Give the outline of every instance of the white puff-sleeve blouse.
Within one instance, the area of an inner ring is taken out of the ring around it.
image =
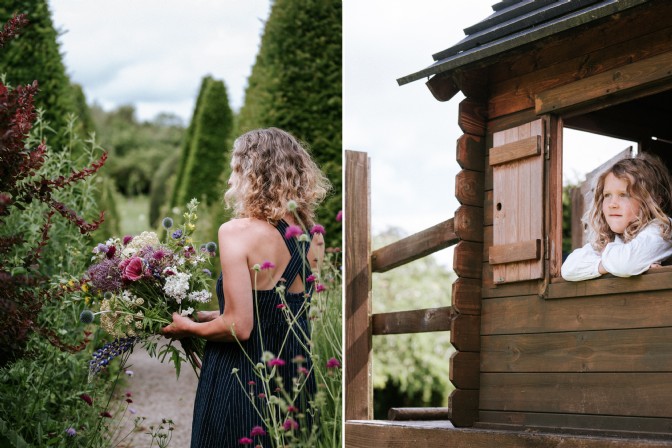
[[[580,281],[595,278],[601,275],[598,270],[600,262],[606,271],[618,277],[627,277],[641,274],[649,269],[652,264],[660,263],[672,256],[672,241],[667,241],[662,237],[659,221],[652,221],[632,240],[625,244],[617,234],[614,241],[608,244],[601,253],[594,250],[590,243],[572,252],[566,259],[561,268],[561,274],[564,279],[570,281]]]

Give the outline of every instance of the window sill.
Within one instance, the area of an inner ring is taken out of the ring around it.
[[[636,292],[672,289],[672,266],[663,266],[640,275],[629,277],[616,277],[610,274],[604,275],[595,279],[575,282],[570,282],[560,278],[554,278],[548,286],[543,296],[546,299],[560,299],[599,295],[604,295],[628,292]]]

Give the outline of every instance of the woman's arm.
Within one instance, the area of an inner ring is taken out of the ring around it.
[[[616,276],[623,277],[627,277],[641,274],[649,269],[653,265],[661,262],[672,255],[672,242],[666,240],[662,237],[659,226],[655,222],[650,224],[645,228],[632,240],[627,243],[616,241],[608,244],[605,248],[602,254],[602,265],[606,271]]]
[[[248,243],[246,239],[247,235],[238,228],[234,220],[220,226],[219,235],[219,243],[225,301],[224,313],[206,322],[195,322],[176,313],[173,314],[173,323],[162,329],[163,334],[170,338],[180,338],[190,336],[202,337],[208,340],[221,341],[248,340],[253,327],[252,288],[248,266],[247,253]]]

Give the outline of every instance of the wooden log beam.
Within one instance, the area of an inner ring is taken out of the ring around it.
[[[370,324],[371,305],[370,238],[370,173],[368,154],[362,152],[346,151],[345,156],[345,213],[347,217],[345,231],[348,248],[345,257],[345,314],[346,320],[345,337],[346,351],[348,360],[345,366],[345,419],[373,419],[373,390],[371,382],[371,350],[372,340]],[[361,188],[353,188],[354,184]]]
[[[482,278],[483,273],[481,259],[482,261],[483,244],[467,241],[460,241],[455,248],[453,256],[453,269],[456,273],[458,277],[478,279]]]
[[[459,314],[451,321],[450,336],[450,341],[457,351],[474,352],[480,351],[480,316],[466,315]]]
[[[449,398],[449,407],[451,410],[451,421],[455,427],[471,427],[478,419],[479,397],[479,390],[468,390],[454,389]]]
[[[483,207],[484,177],[483,172],[472,171],[463,169],[456,175],[455,186],[455,198],[463,205],[469,205],[479,207]]]
[[[485,138],[481,136],[469,134],[465,133],[458,138],[456,148],[456,159],[461,168],[480,172],[484,171],[485,165]]]
[[[480,353],[474,352],[454,352],[450,359],[450,368],[449,372],[450,380],[456,389],[475,390],[480,388]]]
[[[451,306],[445,307],[405,311],[372,314],[372,335],[380,335],[414,333],[442,331],[450,331],[452,321],[456,315],[454,310]]]
[[[672,79],[672,72],[669,68],[672,64],[672,52],[668,52],[620,67],[564,85],[538,93],[535,97],[535,111],[539,114],[562,111],[577,105],[602,98],[606,96],[636,88],[641,88],[645,85]]]
[[[448,420],[450,416],[450,409],[447,407],[439,407],[413,408],[405,407],[403,408],[390,408],[388,412],[388,419],[392,421],[420,421],[427,420],[431,421],[436,420]]]
[[[464,241],[483,242],[483,223],[484,211],[482,207],[476,207],[464,205],[459,207],[455,214],[454,221],[455,233],[460,239]]]
[[[485,127],[487,119],[487,105],[480,101],[468,98],[466,98],[460,102],[459,107],[458,124],[460,128],[464,133],[479,136],[485,136]]]
[[[459,239],[454,230],[454,222],[452,218],[434,226],[379,249],[373,252],[371,258],[371,264],[373,272],[381,273],[426,256],[457,243]]]
[[[481,281],[477,279],[459,278],[453,282],[452,289],[452,299],[453,307],[459,314],[474,315],[479,315],[481,310]]]

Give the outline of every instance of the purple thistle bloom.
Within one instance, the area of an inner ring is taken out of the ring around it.
[[[177,229],[176,231],[172,233],[172,238],[174,239],[178,239],[182,237],[182,233],[183,233],[181,229]]]
[[[342,220],[343,213],[340,209],[336,216],[336,218],[335,218],[337,222],[341,222]]]
[[[327,288],[322,284],[317,284],[315,290],[318,293],[325,291]]]
[[[69,428],[65,430],[66,435],[70,437],[73,437],[77,435],[77,431],[72,427],[69,427]]]
[[[293,419],[289,418],[283,423],[283,427],[286,431],[295,430],[299,428],[299,424]]]
[[[308,276],[305,281],[307,282],[305,283],[311,283],[315,281],[316,277],[312,274]]]
[[[326,364],[326,367],[330,369],[333,368],[337,368],[341,366],[341,363],[335,358],[333,357],[329,359]]]
[[[268,261],[264,261],[261,266],[260,269],[263,270],[267,270],[275,268],[275,266],[272,262]]]
[[[283,366],[285,365],[285,361],[279,358],[277,358],[269,361],[268,360],[268,365],[272,367],[277,366]]]
[[[93,404],[93,400],[91,396],[85,393],[84,393],[80,395],[80,398],[84,401],[90,406],[94,405]]]
[[[315,224],[310,230],[310,234],[313,235],[318,234],[325,235],[325,230],[323,226],[318,224]]]
[[[266,431],[260,426],[254,426],[251,431],[250,433],[250,437],[264,436],[266,435]]]
[[[201,271],[203,272],[210,277],[212,276],[212,274],[210,270],[206,268],[205,268]]]
[[[292,237],[296,237],[300,236],[303,232],[301,228],[295,225],[290,225],[287,229],[285,233],[285,238],[287,239],[291,239]]]
[[[253,440],[247,437],[243,437],[239,439],[239,444],[244,445],[251,445],[253,442]]]
[[[108,246],[102,243],[99,243],[96,248],[99,253],[107,253],[108,249],[109,249]]]
[[[127,235],[123,237],[123,245],[127,245],[128,244],[133,240],[133,236],[129,235]]]

